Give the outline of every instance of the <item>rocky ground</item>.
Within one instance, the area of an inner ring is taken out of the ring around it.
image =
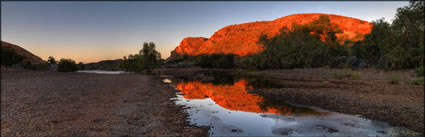
[[[203,136],[207,135],[208,127],[200,127],[190,126],[186,120],[187,114],[182,112],[182,106],[177,106],[169,99],[175,96],[176,91],[171,87],[165,84],[161,83],[159,77],[150,75],[130,74],[113,75],[101,74],[73,73],[64,73],[44,71],[9,71],[2,69],[1,76],[1,136]]]

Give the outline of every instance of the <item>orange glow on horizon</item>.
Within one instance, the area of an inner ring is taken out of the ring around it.
[[[51,46],[50,50],[46,50],[41,48],[32,48],[35,46],[32,44],[15,44],[27,50],[37,56],[38,56],[44,60],[47,61],[48,57],[52,56],[53,57],[58,61],[62,58],[71,59],[78,63],[78,62],[82,62],[85,64],[90,63],[94,63],[105,60],[108,60],[123,59],[124,56],[128,56],[130,54],[136,54],[140,51],[139,47],[134,48],[124,48],[116,50],[110,50],[91,48],[92,49],[80,48],[76,48],[68,45],[66,49],[55,48],[54,46]],[[166,58],[170,55],[169,51],[165,51],[164,49],[160,50],[156,49],[161,53],[161,57],[164,59]]]

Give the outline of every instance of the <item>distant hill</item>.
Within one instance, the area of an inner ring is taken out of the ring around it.
[[[266,34],[268,38],[278,35],[281,28],[286,27],[291,30],[292,28],[292,24],[305,25],[319,19],[320,16],[325,15],[329,17],[331,25],[338,26],[342,31],[342,33],[336,33],[337,39],[341,44],[346,40],[357,41],[363,39],[364,35],[370,33],[373,26],[371,23],[354,18],[337,15],[316,13],[311,13],[309,14],[296,14],[287,16],[270,21],[261,21],[227,26],[214,33],[210,38],[196,37],[188,37],[183,39],[179,45],[175,49],[167,60],[178,58],[182,55],[196,56],[204,54],[222,53],[233,54],[244,56],[260,52],[264,50],[262,45],[257,42],[262,34]]]
[[[47,63],[47,62],[43,60],[39,57],[35,55],[27,50],[17,45],[12,44],[7,42],[1,41],[1,48],[10,49],[16,50],[17,54],[25,56],[24,62],[31,62],[33,64],[38,64]]]
[[[85,69],[90,70],[119,70],[119,65],[121,61],[124,61],[121,59],[117,59],[113,60],[105,60],[93,63],[89,63],[85,64]]]

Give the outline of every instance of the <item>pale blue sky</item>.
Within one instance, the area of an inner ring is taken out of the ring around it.
[[[153,41],[157,46],[157,50],[161,52],[163,58],[168,57],[170,53],[180,42],[184,37],[209,37],[217,30],[228,25],[257,21],[270,20],[297,13],[326,13],[335,14],[357,18],[368,21],[375,20],[384,17],[388,22],[394,18],[397,8],[408,5],[408,1],[400,2],[340,2],[330,1],[308,2],[304,1],[298,2],[245,2],[241,1],[229,2],[172,2],[168,1],[158,2],[107,2],[103,1],[85,2],[1,2],[1,35],[1,40],[19,45],[23,47],[46,60],[50,55],[58,59],[63,58],[69,58],[87,63],[107,59],[116,59],[121,58],[125,55],[137,53],[141,48],[143,42]]]

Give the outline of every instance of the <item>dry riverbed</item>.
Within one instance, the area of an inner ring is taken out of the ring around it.
[[[177,106],[169,99],[175,97],[176,91],[171,87],[165,84],[161,83],[159,77],[150,75],[130,74],[111,75],[105,74],[69,73],[63,73],[47,71],[12,71],[2,70],[1,75],[1,136],[203,136],[207,135],[208,127],[198,127],[189,125],[186,120],[187,114],[183,110],[181,106]]]

